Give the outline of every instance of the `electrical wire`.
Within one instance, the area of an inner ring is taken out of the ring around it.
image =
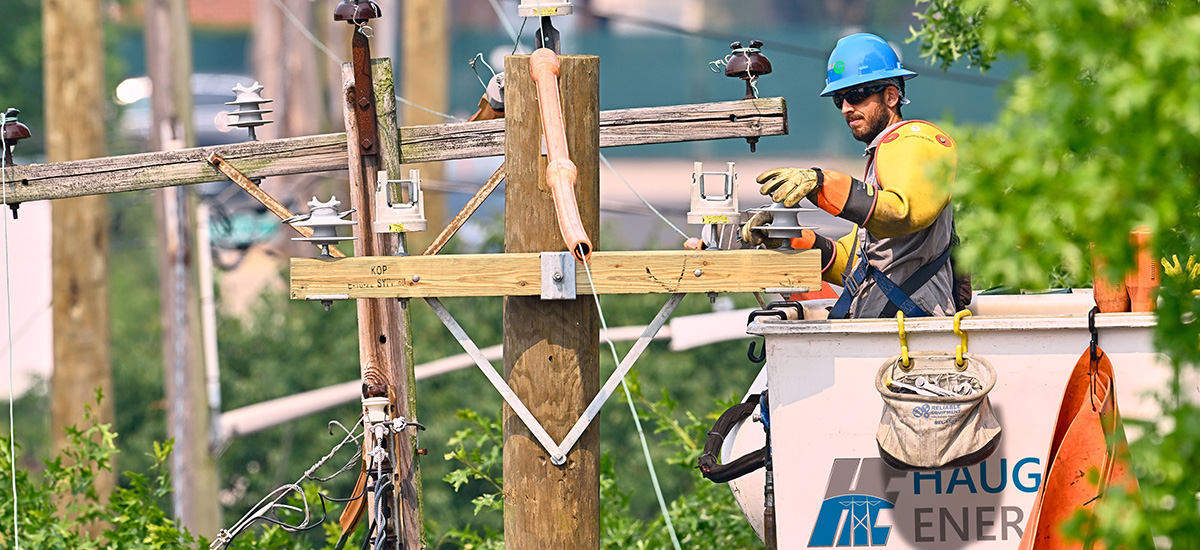
[[[16,464],[15,442],[14,383],[12,316],[12,293],[9,266],[9,245],[8,216],[0,211],[0,217],[3,217],[4,265],[4,279],[6,291],[5,303],[8,352],[8,380],[9,388],[8,403],[11,482],[13,505],[14,549],[20,550],[19,523]],[[7,205],[7,167],[9,152],[3,129],[8,122],[6,113],[0,113],[0,150],[4,158],[0,158],[0,195],[3,199],[3,204]]]
[[[665,223],[686,239],[690,237],[687,234],[669,220],[633,187],[614,167],[603,153],[599,153],[599,158],[618,178],[638,199]]]
[[[590,14],[599,20],[631,23],[657,30],[662,30],[689,37],[730,42],[744,40],[737,35],[704,29],[693,30],[661,21],[622,14],[602,14],[594,11]],[[1004,79],[980,75],[944,72],[928,72],[922,74],[927,78],[947,80],[986,86],[999,86],[1007,81]],[[770,50],[818,60],[824,63],[828,57],[828,51],[823,49],[780,42],[772,40]]]
[[[279,526],[289,532],[308,531],[320,525],[329,517],[325,502],[340,502],[356,500],[363,497],[365,490],[360,494],[347,499],[335,499],[317,490],[322,516],[315,521],[303,489],[300,484],[306,480],[324,482],[336,477],[358,463],[362,452],[361,446],[358,441],[361,436],[354,434],[362,424],[361,417],[359,421],[350,431],[337,421],[330,421],[329,426],[332,435],[334,425],[346,433],[343,438],[331,451],[316,462],[293,483],[287,483],[268,493],[229,529],[222,529],[209,546],[210,550],[225,548],[240,534],[255,523],[259,521]],[[331,475],[324,477],[316,476],[315,472],[334,456],[341,448],[351,442],[360,447],[345,465]],[[279,510],[303,513],[303,520],[295,524],[290,524],[267,514],[274,514]],[[303,504],[303,508],[280,503],[284,498],[293,494],[298,495]]]
[[[632,415],[655,492],[662,516],[675,550],[682,550],[668,510],[650,453],[648,442],[630,392],[623,376],[621,384]],[[598,293],[595,288],[589,262],[583,261],[596,306],[604,337],[613,357],[615,366],[621,364],[614,342],[608,336],[608,327],[601,306]]]
[[[497,0],[489,0],[490,3],[498,18],[502,24],[506,32],[514,43],[519,45],[519,34],[515,31],[505,15]],[[528,19],[523,18],[523,21]]]
[[[335,60],[340,64],[345,62],[312,34],[312,33],[296,15],[279,0],[273,0],[274,4],[278,7],[291,22],[295,26],[318,48],[328,56]]]
[[[295,14],[282,4],[281,0],[273,0],[276,6],[282,10],[290,22],[300,30],[305,37],[330,58],[340,64],[346,63],[316,37]],[[395,98],[400,102],[424,111],[447,119],[459,121],[465,121],[465,119],[437,111],[412,102],[405,98],[398,95]]]

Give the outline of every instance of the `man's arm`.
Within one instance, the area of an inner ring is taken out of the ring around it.
[[[832,170],[823,170],[823,184],[816,192],[816,204],[828,212],[863,226],[876,237],[885,238],[912,233],[928,227],[950,201],[950,190],[957,161],[956,147],[952,139],[937,127],[927,122],[916,121],[905,124],[888,134],[876,151],[875,164],[877,187]]]
[[[842,275],[848,262],[852,257],[855,237],[857,226],[851,232],[836,241],[807,229],[802,231],[801,237],[792,239],[791,244],[795,249],[815,249],[821,251],[822,279],[832,284],[842,285]]]

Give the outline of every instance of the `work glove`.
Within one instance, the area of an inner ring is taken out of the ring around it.
[[[761,211],[754,214],[742,227],[739,235],[742,241],[752,247],[763,245],[767,248],[773,249],[782,247],[785,241],[779,238],[769,238],[763,230],[754,228],[758,226],[768,225],[773,222],[773,213],[769,212]]]
[[[760,194],[771,196],[772,201],[783,204],[783,206],[790,208],[796,207],[803,198],[812,194],[815,199],[815,191],[819,190],[823,184],[824,177],[820,169],[778,168],[764,172],[757,177],[757,182],[761,184]]]

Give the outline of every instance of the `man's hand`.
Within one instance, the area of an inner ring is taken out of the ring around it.
[[[770,195],[772,200],[789,208],[796,207],[800,200],[811,194],[822,186],[824,178],[822,172],[818,169],[779,168],[765,171],[757,177],[757,182],[761,184],[760,193],[764,195]]]
[[[760,229],[754,229],[754,227],[767,225],[774,221],[772,212],[756,212],[742,227],[740,233],[741,240],[752,247],[762,244],[771,249],[783,247],[784,239],[775,239],[767,237],[764,231]]]

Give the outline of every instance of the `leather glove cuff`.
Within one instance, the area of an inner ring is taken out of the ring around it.
[[[834,241],[807,229],[802,231],[802,236],[792,240],[792,247],[798,249],[811,249],[820,250],[821,254],[821,260],[822,272],[826,271],[832,266],[836,253],[836,245]]]
[[[878,197],[878,189],[871,185],[840,172],[831,171],[820,180],[824,183],[818,189],[814,203],[823,210],[859,225],[864,225],[870,218],[874,211]]]

